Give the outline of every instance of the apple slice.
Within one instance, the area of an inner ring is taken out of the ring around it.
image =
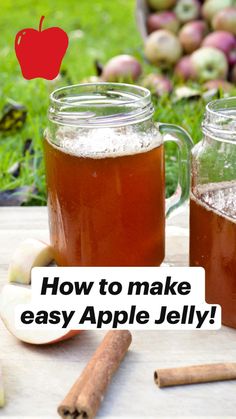
[[[3,384],[3,380],[1,366],[0,368],[0,407],[3,407],[5,404],[4,389]]]
[[[59,341],[68,339],[74,336],[81,331],[74,330],[67,332],[64,330],[31,330],[17,329],[15,325],[15,307],[19,304],[26,304],[30,303],[31,299],[31,291],[30,287],[20,285],[10,284],[6,284],[3,288],[0,298],[0,315],[4,324],[9,331],[11,333],[17,338],[22,341],[27,343],[41,345],[54,343]]]
[[[46,266],[53,261],[53,252],[51,246],[39,240],[33,239],[24,240],[16,250],[11,261],[8,272],[8,282],[15,282],[25,284],[30,284],[31,280],[31,269],[35,266],[41,267],[42,266]]]

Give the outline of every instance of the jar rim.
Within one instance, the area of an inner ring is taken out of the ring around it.
[[[225,110],[233,110],[235,111],[235,115],[230,114],[230,118],[235,119],[236,121],[236,96],[233,96],[233,97],[217,99],[209,102],[206,106],[206,109],[209,114],[217,116],[221,116],[228,119],[229,115],[228,113],[227,116]]]
[[[149,90],[141,86],[123,83],[118,83],[99,82],[95,83],[85,83],[61,87],[52,92],[50,96],[50,100],[49,117],[50,121],[63,125],[90,126],[111,126],[132,124],[143,121],[150,118],[153,113],[153,107],[151,101],[151,94]]]
[[[214,100],[210,102],[206,105],[206,110],[205,117],[202,124],[203,132],[210,137],[219,141],[229,142],[235,144],[236,140],[235,136],[236,130],[236,97],[228,97],[230,98],[225,98]]]

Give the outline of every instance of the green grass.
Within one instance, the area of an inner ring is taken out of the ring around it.
[[[29,204],[43,205],[46,201],[44,166],[42,152],[42,142],[43,132],[47,124],[48,97],[50,92],[59,86],[76,83],[91,75],[95,75],[94,60],[98,59],[103,63],[115,54],[126,53],[133,54],[143,61],[143,55],[142,42],[136,27],[134,12],[135,4],[134,0],[67,0],[1,0],[1,6],[0,27],[1,31],[0,44],[0,110],[9,98],[26,105],[28,112],[26,123],[22,129],[14,133],[0,135],[0,191],[26,185],[35,185],[38,191],[37,196],[33,197]],[[40,79],[28,81],[23,79],[14,51],[14,39],[17,32],[25,27],[33,27],[37,28],[41,15],[45,15],[44,27],[60,26],[70,35],[70,44],[62,65],[65,75],[57,84]],[[171,98],[165,97],[161,99],[154,99],[156,120],[179,124],[189,131],[196,143],[200,138],[200,123],[204,110],[205,102],[201,100],[184,101],[174,104]],[[177,175],[177,167],[176,162],[172,161],[173,147],[168,147],[167,152],[167,185],[168,193],[172,192]],[[33,159],[28,153],[22,158],[22,147],[27,138],[32,138],[35,151]],[[21,169],[20,176],[16,178],[9,174],[8,169],[16,162],[21,162]],[[144,63],[145,71],[150,71],[150,67]],[[74,36],[79,28],[80,37]]]

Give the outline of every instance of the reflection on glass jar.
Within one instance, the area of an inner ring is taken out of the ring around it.
[[[205,268],[206,276],[206,299],[208,303],[219,303],[222,307],[222,321],[226,325],[236,328],[236,98],[229,98],[211,102],[207,105],[205,117],[202,125],[204,137],[192,150],[192,183],[190,205],[190,266],[201,266]]]

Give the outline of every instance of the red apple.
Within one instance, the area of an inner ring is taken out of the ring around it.
[[[185,81],[189,79],[195,79],[196,77],[196,73],[193,66],[191,59],[191,56],[183,56],[176,65],[174,72],[176,76],[184,80]]]
[[[137,80],[140,75],[141,75],[142,69],[141,65],[138,60],[134,57],[130,55],[119,55],[114,57],[107,62],[102,71],[101,78],[103,81],[112,82],[122,81],[129,82]]]
[[[215,16],[212,23],[215,30],[221,30],[230,32],[235,35],[236,35],[236,7],[230,7],[222,10],[218,13]]]
[[[230,33],[225,31],[217,31],[209,34],[203,41],[202,46],[211,47],[217,48],[218,49],[225,53],[226,56],[230,65],[234,65],[236,62],[236,40],[233,34]]]
[[[233,84],[230,83],[225,80],[221,80],[217,79],[215,80],[210,80],[205,83],[204,82],[203,88],[206,90],[218,90],[222,89],[225,93],[230,93],[234,87]]]
[[[54,79],[59,73],[61,63],[68,46],[68,36],[63,30],[57,27],[53,27],[43,30],[42,29],[42,25],[44,18],[42,15],[39,25],[39,30],[34,29],[32,28],[24,29],[18,32],[15,39],[15,50],[17,58],[21,67],[21,70],[24,78],[28,80],[35,78],[44,78],[48,80]]]
[[[179,38],[182,45],[186,53],[191,53],[195,50],[199,48],[201,44],[203,39],[207,32],[207,25],[204,21],[196,20],[198,21],[193,21],[185,24],[182,28],[179,33]]]
[[[170,79],[163,75],[159,74],[149,74],[143,79],[142,84],[145,87],[149,89],[154,94],[158,96],[160,96],[171,93],[173,87],[171,82]]]
[[[166,30],[158,30],[149,35],[146,40],[145,47],[145,54],[147,58],[151,63],[161,67],[162,68],[167,68],[172,66],[178,61],[182,54],[182,48],[179,39],[172,33]]]
[[[148,0],[148,3],[151,8],[151,9],[156,10],[164,10],[172,8],[175,5],[176,1],[177,0]]]
[[[201,6],[198,0],[178,0],[178,1],[174,10],[177,16],[177,17],[181,23],[185,23],[194,20],[198,18],[200,14]]]
[[[177,33],[179,28],[179,22],[174,12],[170,11],[165,11],[163,12],[150,14],[147,19],[147,24],[148,32],[150,33],[156,30],[161,29],[166,29],[174,33]]]

